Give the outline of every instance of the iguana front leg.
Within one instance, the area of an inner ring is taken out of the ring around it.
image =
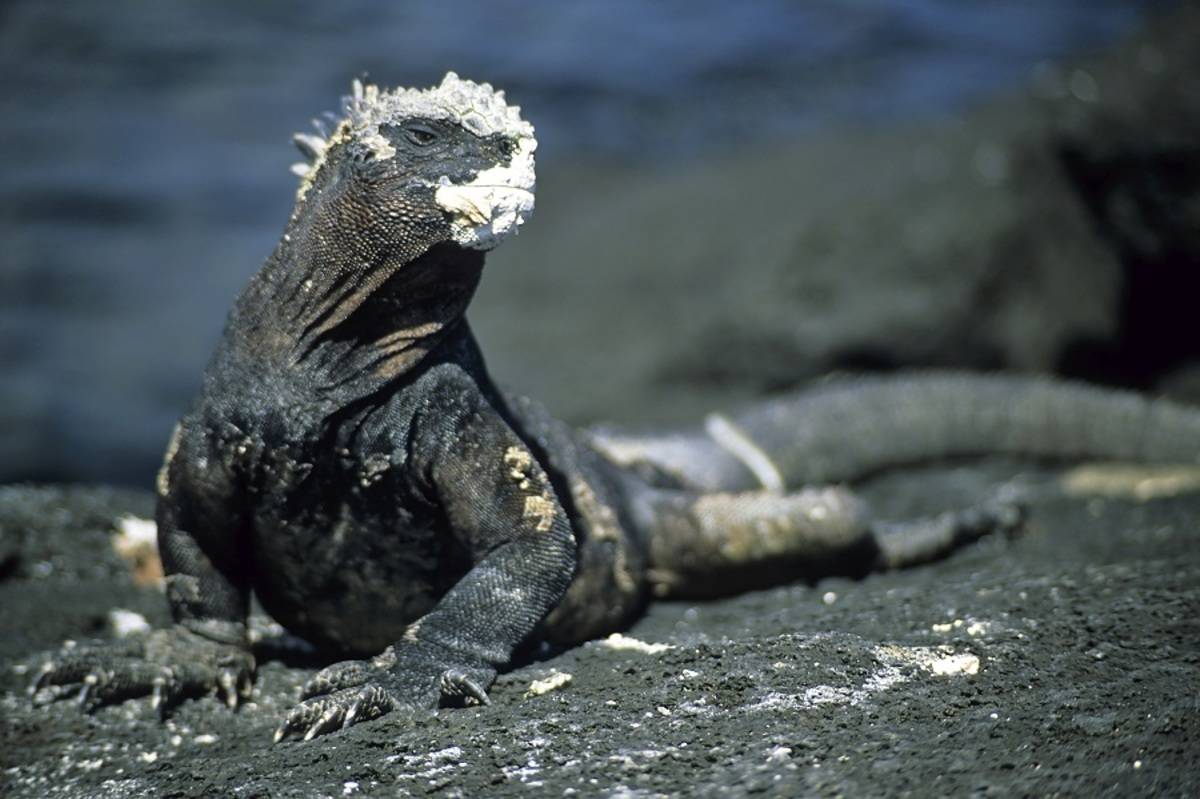
[[[248,563],[240,545],[240,531],[234,507],[234,489],[220,453],[207,445],[203,430],[185,420],[173,436],[159,480],[158,525],[159,548],[166,576],[167,594],[175,626],[123,641],[80,647],[67,646],[46,660],[29,691],[40,704],[76,693],[81,706],[88,710],[148,694],[160,716],[184,697],[219,693],[231,708],[250,696],[255,666],[246,635]]]
[[[434,707],[448,698],[488,703],[487,691],[501,666],[508,662],[514,649],[561,599],[575,573],[575,543],[570,523],[545,474],[523,442],[487,407],[477,407],[461,414],[440,414],[436,423],[419,433],[414,452],[431,454],[427,470],[431,499],[443,509],[449,533],[474,565],[429,613],[409,625],[402,638],[372,660],[342,662],[320,671],[302,689],[302,702],[291,710],[276,732],[275,741],[301,734],[305,739],[382,715],[400,707]]]

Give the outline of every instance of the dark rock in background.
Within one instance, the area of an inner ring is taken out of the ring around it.
[[[1046,372],[1153,389],[1168,375],[1200,360],[1200,154],[1200,12],[1192,5],[1104,57],[1065,66],[1046,62],[1035,68],[1028,94],[996,100],[966,116],[904,128],[814,135],[801,144],[693,168],[685,174],[550,174],[541,183],[537,221],[517,242],[496,252],[474,316],[495,373],[577,421],[604,418],[640,423],[694,419],[715,401],[726,405],[801,383],[830,371],[940,366]],[[514,306],[522,308],[522,326],[509,321]],[[559,335],[579,335],[580,345],[571,348]]]
[[[1148,35],[1123,48],[1116,57],[1100,62],[1091,72],[1099,100],[1085,113],[1050,99],[1056,146],[1063,166],[1087,208],[1098,235],[1121,260],[1123,281],[1118,333],[1108,340],[1079,342],[1062,365],[1067,371],[1148,387],[1177,370],[1190,371],[1200,367],[1200,318],[1195,303],[1200,294],[1200,51],[1194,45],[1200,26],[1200,10],[1194,7],[1162,22]],[[1079,74],[1070,72],[1042,89],[1044,95],[1093,89]]]
[[[552,201],[560,185],[548,178],[538,224],[509,251],[497,251],[474,317],[495,372],[578,419],[618,416],[621,421],[692,418],[715,400],[724,404],[797,384],[832,370],[943,366],[1053,371],[1067,346],[1082,337],[1107,338],[1116,333],[1121,284],[1120,262],[1100,238],[1047,143],[1019,129],[1005,134],[1002,119],[900,133],[849,134],[794,151],[712,166],[641,189],[618,181],[589,194],[586,210],[560,219]],[[501,303],[487,293],[502,279],[523,281],[547,327],[518,330],[493,319]],[[581,346],[546,369],[549,353],[527,356],[547,330],[570,326],[584,329]],[[570,276],[549,266],[570,263]],[[570,375],[559,384],[549,375]]]

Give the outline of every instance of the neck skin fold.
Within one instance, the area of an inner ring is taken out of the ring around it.
[[[417,368],[427,355],[459,327],[482,273],[483,254],[446,241],[430,246],[400,228],[380,225],[372,214],[357,216],[354,205],[328,204],[294,214],[279,245],[238,300],[228,322],[224,338],[226,356],[256,361],[255,372],[271,372],[296,400],[340,406],[372,394]]]

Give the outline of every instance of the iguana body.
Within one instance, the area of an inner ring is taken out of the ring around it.
[[[125,647],[65,652],[49,662],[35,685],[55,693],[82,681],[82,701],[91,705],[152,693],[160,707],[191,694],[222,690],[231,704],[248,694],[254,667],[244,624],[251,590],[284,626],[326,649],[358,658],[318,672],[278,732],[309,737],[407,705],[431,706],[450,696],[486,701],[486,689],[520,643],[538,636],[574,642],[620,628],[636,617],[650,595],[709,595],[837,568],[865,571],[929,559],[993,529],[1013,526],[1019,514],[1004,502],[906,524],[879,523],[845,488],[786,490],[934,457],[996,451],[1043,456],[1097,456],[1195,462],[1200,455],[1200,413],[1145,398],[1035,380],[954,376],[847,383],[731,417],[713,416],[704,430],[648,438],[572,431],[527,399],[505,397],[492,383],[463,315],[480,277],[484,252],[515,229],[532,209],[534,132],[498,94],[449,74],[440,86],[424,92],[356,87],[332,136],[298,138],[309,159],[293,215],[278,248],[237,301],[199,397],[172,437],[159,482],[159,539],[175,627]]]

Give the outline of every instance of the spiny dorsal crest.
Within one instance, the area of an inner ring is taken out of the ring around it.
[[[380,126],[397,122],[406,118],[421,117],[454,121],[480,137],[499,133],[521,138],[534,139],[534,127],[520,117],[520,107],[506,104],[503,91],[497,91],[488,83],[479,84],[459,78],[455,72],[448,72],[439,85],[428,89],[397,88],[391,91],[382,90],[376,85],[353,80],[352,94],[342,99],[342,117],[337,117],[332,135],[327,134],[323,121],[313,120],[318,134],[298,133],[292,138],[308,162],[293,165],[292,172],[309,179],[320,165],[329,146],[349,138],[355,138],[371,147],[377,157],[383,159],[394,156],[394,150],[379,132]],[[304,180],[300,190],[301,196],[307,188],[308,180]]]

